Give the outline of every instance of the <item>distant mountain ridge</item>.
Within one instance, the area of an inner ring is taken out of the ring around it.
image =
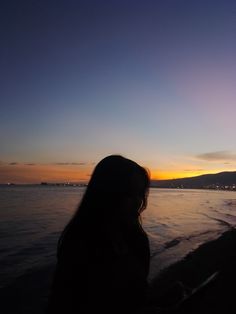
[[[215,174],[207,174],[194,177],[174,179],[164,180],[152,180],[151,182],[151,186],[153,187],[166,188],[200,188],[219,189],[223,189],[236,190],[236,171],[228,172],[222,172]]]

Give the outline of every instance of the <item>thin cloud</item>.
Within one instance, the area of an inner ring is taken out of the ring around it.
[[[57,162],[59,163],[54,163],[54,165],[73,165],[77,166],[86,165],[86,163],[84,162]]]
[[[197,155],[196,157],[199,159],[209,161],[232,161],[232,160],[236,161],[236,154],[232,152],[228,151],[218,151],[214,152],[211,152]]]
[[[81,162],[77,163],[71,163],[71,165],[86,165],[86,163],[84,162]]]
[[[46,165],[50,165],[50,164],[35,163],[29,162],[14,162],[6,163],[2,161],[0,161],[0,165],[8,165],[12,166],[19,165],[29,166]],[[88,163],[84,162],[58,162],[54,163],[51,163],[51,165],[69,166],[81,166],[88,165]]]
[[[197,172],[204,171],[204,169],[185,169],[184,172]]]
[[[21,165],[34,166],[38,164],[34,163],[22,163],[16,162],[12,162],[7,164],[12,166],[15,165]]]

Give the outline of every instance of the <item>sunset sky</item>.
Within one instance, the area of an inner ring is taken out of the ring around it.
[[[0,104],[0,183],[27,183],[65,181],[87,181],[96,163],[105,156],[112,154],[121,154],[149,168],[154,179],[174,178],[236,170],[236,0],[85,0],[50,1],[36,0],[13,1],[9,0],[0,3],[1,44],[0,57],[1,66],[0,77],[1,85]]]

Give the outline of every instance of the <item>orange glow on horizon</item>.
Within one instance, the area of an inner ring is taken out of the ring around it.
[[[83,166],[65,165],[54,165],[44,164],[28,165],[22,164],[10,165],[2,165],[0,170],[1,174],[0,183],[7,183],[9,182],[19,184],[35,184],[43,182],[55,183],[56,182],[60,183],[63,182],[84,182],[89,180],[92,169],[92,167],[87,165]]]
[[[42,182],[54,183],[73,182],[88,182],[95,166],[91,164],[77,165],[70,164],[68,165],[46,164],[15,164],[0,164],[0,171],[1,175],[0,180],[0,184],[12,183],[19,184],[38,184]],[[164,180],[182,178],[192,177],[201,175],[206,174],[213,174],[217,173],[228,170],[224,169],[214,169],[206,170],[200,169],[178,170],[172,171],[152,169],[150,167],[151,180]]]
[[[154,170],[156,171],[151,171],[151,179],[154,180],[165,180],[182,178],[193,177],[202,175],[207,174],[213,174],[221,172],[226,170],[199,170],[193,171],[195,170],[189,171],[167,171],[157,170],[159,171]]]

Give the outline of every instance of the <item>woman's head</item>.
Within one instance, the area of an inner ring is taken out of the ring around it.
[[[75,235],[88,233],[88,229],[93,230],[109,230],[114,233],[122,225],[129,228],[136,221],[140,227],[139,220],[140,215],[147,205],[147,200],[150,182],[150,179],[148,171],[133,161],[118,155],[111,155],[101,160],[97,165],[94,170],[83,197],[74,216],[69,223],[62,234],[59,243],[59,250],[63,242],[66,243],[65,238],[75,239]],[[68,235],[73,234],[72,238]]]
[[[134,211],[136,210],[137,217],[146,208],[148,192],[150,183],[150,179],[147,170],[133,161],[118,155],[111,155],[101,160],[96,166],[92,175],[83,199],[79,207],[86,205],[91,209],[96,210],[98,215],[102,214],[110,216],[113,215],[118,216],[125,204],[130,204]],[[130,211],[128,207],[126,211]],[[129,217],[129,212],[126,213]]]

